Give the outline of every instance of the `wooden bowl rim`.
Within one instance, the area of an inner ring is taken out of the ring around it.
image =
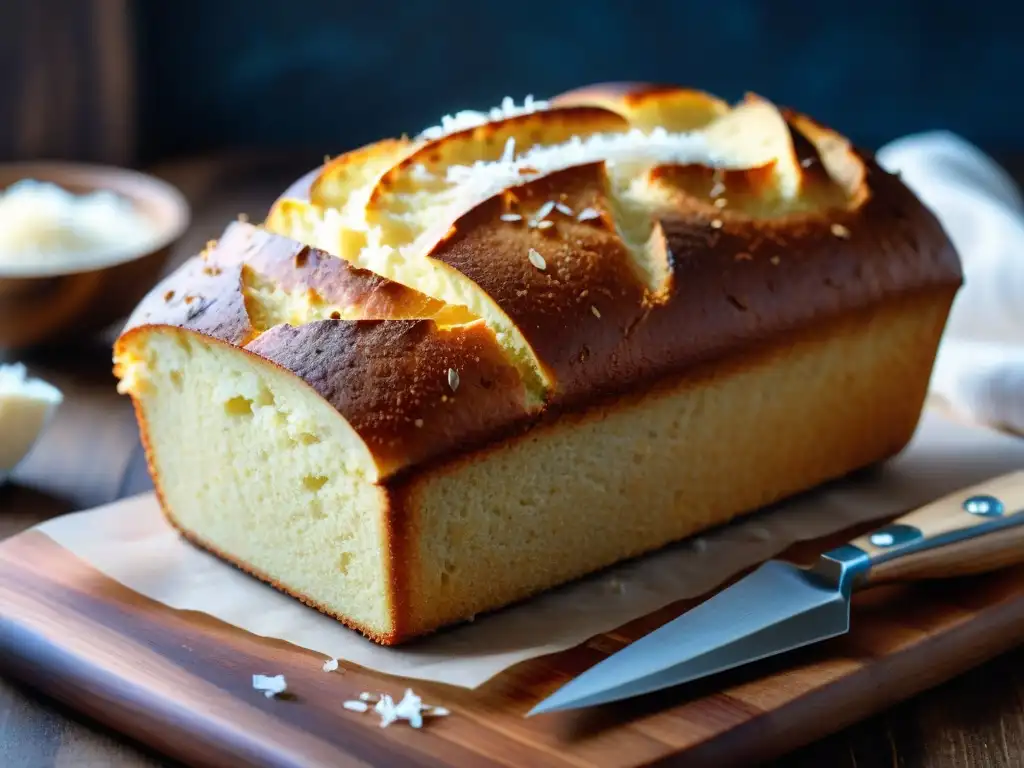
[[[183,236],[191,222],[191,208],[182,192],[170,183],[150,174],[124,167],[63,161],[19,161],[0,164],[0,192],[20,180],[30,179],[70,186],[87,190],[111,190],[130,200],[133,204],[145,206],[149,216],[155,227],[155,239],[142,251],[114,251],[109,259],[102,259],[84,266],[73,263],[59,264],[36,270],[0,268],[0,279],[33,279],[102,271],[151,256],[167,248]]]

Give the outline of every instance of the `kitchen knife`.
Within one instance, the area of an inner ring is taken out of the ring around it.
[[[589,669],[536,706],[527,715],[605,704],[675,686],[846,633],[849,629],[851,595],[855,591],[894,581],[933,579],[986,572],[1024,562],[1024,470],[993,479],[937,500],[822,555],[809,569],[780,561],[770,561],[722,592]]]

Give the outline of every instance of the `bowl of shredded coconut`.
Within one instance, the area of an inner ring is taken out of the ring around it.
[[[63,342],[99,331],[127,315],[159,277],[175,242],[182,236],[190,221],[190,210],[179,190],[154,177],[127,169],[69,163],[20,163],[0,165],[0,349],[14,349]]]

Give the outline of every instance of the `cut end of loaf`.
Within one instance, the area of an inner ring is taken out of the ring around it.
[[[123,390],[135,400],[148,455],[166,513],[173,524],[202,545],[268,581],[333,613],[374,638],[385,639],[396,633],[389,561],[380,554],[388,549],[387,496],[376,483],[377,469],[367,446],[338,413],[298,378],[237,348],[176,328],[142,328],[120,339],[117,359]]]

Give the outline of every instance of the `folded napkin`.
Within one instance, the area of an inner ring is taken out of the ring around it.
[[[1006,171],[972,144],[949,132],[928,132],[898,139],[881,149],[876,158],[885,169],[898,173],[940,220],[961,256],[966,282],[955,302],[931,379],[931,393],[957,413],[982,423],[1024,434],[1024,196]]]

